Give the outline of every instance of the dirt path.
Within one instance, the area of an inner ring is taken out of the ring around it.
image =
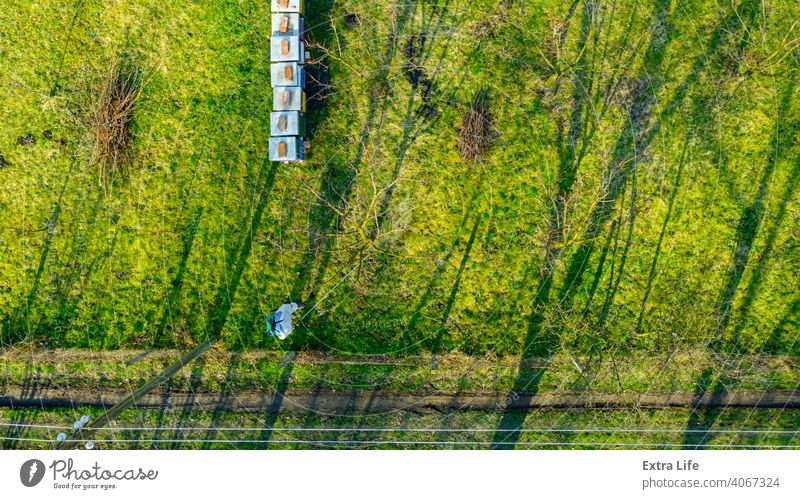
[[[307,412],[330,414],[357,413],[374,413],[398,410],[420,411],[427,410],[450,412],[462,410],[501,411],[505,409],[517,411],[545,408],[561,409],[568,408],[619,408],[709,407],[770,408],[800,408],[800,393],[788,390],[711,392],[700,395],[691,392],[600,394],[578,393],[543,394],[507,400],[503,394],[405,394],[368,390],[349,392],[319,391],[315,392],[287,392],[283,394],[248,391],[226,393],[153,392],[136,401],[136,406],[140,408],[169,407],[173,408],[192,407],[201,410]],[[41,386],[32,391],[29,387],[8,385],[0,397],[0,407],[38,407],[49,408],[82,406],[111,407],[130,393],[125,391],[80,389],[76,390],[51,389]]]
[[[33,365],[84,362],[100,364],[121,362],[130,365],[146,361],[169,362],[180,356],[183,352],[173,349],[137,350],[126,349],[103,351],[96,351],[81,349],[40,349],[34,350],[11,348],[0,351],[0,361],[24,361]],[[339,354],[311,351],[298,351],[292,361],[295,364],[382,365],[431,367],[431,354],[409,355],[371,354]],[[466,355],[462,353],[437,354],[437,364],[468,364],[475,367],[516,367],[521,363],[531,369],[553,367],[547,358],[510,356],[503,357]],[[241,362],[264,360],[279,361],[286,356],[287,351],[267,350],[256,350],[240,353],[213,348],[204,354],[204,358],[223,362],[235,359]],[[719,363],[731,362],[718,354],[695,349],[673,352],[669,357],[672,362],[684,361],[694,364],[714,360]],[[777,361],[790,363],[792,368],[796,368],[796,356],[754,355],[737,356],[736,361],[745,361],[749,364],[766,364]],[[663,362],[664,356],[638,354],[629,358],[650,363]],[[572,367],[572,356],[564,361]]]

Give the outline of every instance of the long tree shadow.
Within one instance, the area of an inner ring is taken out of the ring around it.
[[[578,45],[580,55],[576,64],[574,83],[574,105],[571,115],[568,136],[564,137],[563,128],[559,121],[557,130],[559,149],[559,175],[557,183],[558,193],[550,219],[550,233],[553,239],[549,241],[547,253],[554,251],[556,241],[561,233],[563,220],[560,214],[564,207],[565,200],[571,191],[578,170],[593,135],[597,127],[587,126],[587,122],[591,123],[590,116],[593,112],[597,113],[596,119],[601,120],[608,108],[608,100],[601,106],[599,111],[592,109],[591,94],[594,87],[592,78],[588,78],[591,63],[584,53],[593,19],[595,4],[585,4],[582,18],[581,35]],[[457,292],[461,273],[459,273],[455,284],[451,290],[450,298],[446,304],[441,327],[433,344],[434,360],[435,364],[435,352],[439,350],[442,334]],[[439,279],[437,273],[434,278],[411,319],[410,325],[415,325],[422,307],[429,299],[432,288]],[[479,38],[473,50],[466,58],[468,64],[480,55],[486,41],[486,36]],[[570,24],[580,0],[575,0],[569,7],[564,24]],[[435,121],[409,137],[414,139],[432,127]],[[385,214],[392,193],[388,191],[383,208]],[[460,82],[453,85],[452,95],[460,87],[464,80],[463,76]],[[561,45],[565,41],[566,27],[560,41]],[[395,169],[395,179],[400,169]],[[467,261],[462,259],[462,268]],[[406,332],[413,329],[409,327]]]
[[[304,408],[305,414],[300,425],[301,428],[318,428],[313,432],[303,432],[299,437],[308,440],[316,439],[333,442],[342,440],[342,444],[330,444],[310,443],[313,449],[319,446],[342,448],[352,448],[352,442],[360,442],[366,440],[373,440],[379,438],[379,432],[362,430],[375,428],[375,424],[370,424],[371,419],[386,414],[376,410],[375,405],[381,394],[381,384],[371,386],[366,402],[358,402],[365,398],[366,387],[355,381],[351,386],[343,385],[337,390],[343,393],[348,391],[348,400],[344,408],[337,408],[337,413],[331,413],[331,408],[325,406],[324,401],[320,402],[326,395],[323,390],[328,373],[328,368],[322,368],[319,374],[319,380],[312,392],[308,405]],[[325,421],[337,428],[349,428],[351,431],[329,431],[324,426]]]
[[[646,309],[650,296],[655,277],[662,246],[673,212],[674,203],[680,187],[688,150],[691,135],[688,131],[685,138],[680,161],[670,194],[666,213],[663,220],[658,240],[650,268],[644,294],[637,319],[636,332],[640,333],[641,331]]]
[[[175,440],[171,444],[171,449],[177,449],[181,448],[182,444],[179,440],[187,438],[186,432],[185,428],[193,426],[193,418],[195,411],[195,403],[198,389],[202,386],[203,380],[203,373],[205,366],[204,360],[201,357],[192,367],[188,388],[188,396],[183,407],[178,414],[173,434],[170,440]]]
[[[108,409],[103,416],[95,420],[96,424],[88,431],[95,432],[122,413],[125,409],[135,405],[137,398],[149,392],[171,377],[181,368],[204,353],[220,339],[234,299],[251,252],[253,239],[260,226],[264,210],[275,180],[278,164],[270,164],[266,157],[255,184],[254,194],[258,195],[255,206],[250,206],[240,226],[241,241],[228,251],[225,260],[225,273],[214,300],[208,310],[205,332],[207,336],[206,340],[172,364],[163,372],[149,381],[113,407]]]
[[[162,315],[158,323],[159,327],[153,335],[150,345],[156,348],[161,348],[165,347],[167,343],[166,333],[169,326],[171,325],[174,312],[173,305],[177,303],[181,296],[183,288],[183,280],[190,254],[194,246],[194,243],[203,213],[204,208],[200,207],[195,212],[188,226],[184,231],[181,253],[181,257],[173,279],[170,283],[171,288],[166,297],[166,301]]]
[[[744,36],[752,28],[751,24],[754,20],[762,0],[742,0],[738,5],[731,8],[729,14],[721,19],[708,37],[708,43],[705,51],[695,59],[687,76],[676,88],[672,96],[652,128],[650,135],[651,140],[669,118],[676,113],[683,113],[682,103],[691,89],[697,84],[704,71],[717,67],[721,63],[712,59],[719,51],[721,46],[730,38],[736,36],[738,30]],[[703,113],[708,113],[708,109],[704,107],[706,103],[698,103],[690,113],[693,117]],[[750,12],[745,19],[740,15],[745,11]],[[697,128],[699,133],[703,128]]]
[[[712,397],[726,391],[726,380],[721,377],[715,379],[713,369],[709,368],[703,371],[697,381],[690,414],[685,429],[683,441],[683,446],[692,449],[698,449],[707,445],[712,437],[711,430],[722,413],[724,409],[719,407],[699,407],[710,392]]]
[[[170,378],[166,382],[162,390],[160,404],[159,402],[158,414],[155,419],[155,428],[152,434],[153,442],[157,441],[161,436],[165,423],[169,414],[169,401],[173,391],[174,378]],[[130,434],[127,438],[134,440],[139,440],[142,434],[141,432],[136,432]]]
[[[290,293],[292,299],[302,298],[305,303],[314,301],[323,281],[332,257],[332,246],[341,227],[342,221],[339,214],[347,205],[372,135],[376,132],[374,128],[376,124],[381,125],[391,96],[387,93],[382,96],[371,93],[365,123],[358,135],[358,142],[353,160],[345,164],[335,159],[331,160],[320,182],[320,202],[316,204],[309,214],[308,249],[298,267],[296,279]],[[373,78],[378,87],[387,80],[396,49],[395,37],[390,35],[385,47],[382,62]],[[395,26],[395,34],[402,33],[411,13],[413,2],[405,2],[398,14]],[[304,329],[299,328],[290,340],[294,346],[306,344],[307,339]],[[313,286],[307,291],[313,274],[316,274]]]
[[[704,56],[694,63],[697,68],[704,66],[710,69],[718,69],[722,74],[721,79],[740,76],[742,60],[745,60],[744,53],[754,30],[756,17],[762,10],[762,0],[742,0],[728,16],[721,20],[719,26],[713,33],[709,47]],[[734,173],[729,170],[728,165],[730,161],[726,148],[721,142],[718,126],[700,127],[695,128],[695,134],[705,149],[714,152],[712,159],[720,174],[718,179],[732,197],[738,197]],[[690,116],[693,122],[701,122],[707,119],[711,107],[717,106],[721,107],[737,93],[735,91],[720,101],[720,89],[713,88],[710,93],[704,94],[698,89]],[[717,48],[738,36],[739,40],[734,50],[735,57],[731,58],[725,51]],[[687,85],[682,85],[676,92],[676,98],[686,91],[689,83],[695,83],[696,77],[691,82],[687,80]],[[679,110],[678,107],[667,108],[666,115],[670,115]],[[747,75],[743,75],[742,82],[747,79]],[[701,74],[693,70],[692,75]],[[673,99],[676,105],[679,99]]]
[[[442,115],[436,104],[442,102],[450,103],[464,78],[446,87],[439,82],[439,77],[450,46],[452,34],[461,23],[463,15],[444,34],[445,18],[450,0],[428,4],[421,2],[409,2],[405,5],[406,11],[397,24],[395,40],[390,40],[391,50],[386,51],[384,72],[379,78],[386,78],[400,35],[407,29],[414,31],[413,21],[421,4],[421,24],[418,32],[408,36],[401,50],[407,62],[403,71],[411,86],[402,126],[403,134],[399,142],[392,172],[382,188],[376,195],[375,209],[367,214],[376,222],[368,229],[366,245],[376,247],[380,244],[379,239],[388,216],[393,195],[396,190],[408,150],[420,136],[432,129]],[[348,209],[350,193],[356,181],[366,147],[364,141],[378,142],[380,130],[370,131],[367,125],[356,157],[357,161],[347,177],[347,189],[343,194],[337,191],[338,199],[334,204],[327,193],[323,193],[326,200],[324,204],[333,205],[332,216],[337,222],[336,232],[340,231],[343,220],[339,217]],[[328,247],[333,242],[334,236],[329,236],[318,265],[313,287],[308,294],[308,301],[313,301],[324,281],[324,275],[333,255]],[[301,272],[300,277],[307,275],[307,279],[298,279],[291,295],[297,296],[298,289],[307,287],[317,250],[305,255],[307,273]],[[429,76],[424,68],[433,57],[435,48],[440,48],[435,71]],[[385,259],[381,259],[375,271],[379,279],[387,268]],[[385,99],[378,123],[383,124],[386,111]],[[302,332],[294,336],[295,346],[304,341]],[[474,49],[473,56],[479,52],[483,45],[482,40]],[[357,258],[363,258],[365,249],[361,248]],[[446,40],[442,46],[434,43],[441,39]],[[441,97],[447,93],[451,94],[449,98]],[[402,336],[408,336],[408,328]],[[319,333],[315,338],[319,342]]]
[[[61,213],[62,207],[62,202],[71,174],[71,170],[63,182],[49,219],[42,230],[46,232],[39,260],[30,289],[22,303],[9,316],[9,320],[5,329],[0,332],[0,345],[12,345],[26,336],[30,331],[30,313],[39,291],[41,279],[46,266]]]
[[[67,36],[66,36],[63,47],[59,55],[55,73],[54,81],[49,93],[51,97],[56,95],[61,88],[60,80],[62,75],[62,71],[69,47],[73,39],[73,32],[79,18],[83,11],[84,0],[77,0],[70,23],[66,31]]]
[[[578,172],[601,122],[606,115],[625,73],[612,74],[604,84],[593,70],[598,57],[602,60],[607,57],[607,44],[597,55],[597,50],[586,52],[587,44],[591,41],[597,47],[599,37],[605,22],[613,22],[613,14],[608,20],[601,6],[583,2],[581,22],[581,37],[578,44],[580,54],[575,69],[573,80],[573,105],[565,135],[564,125],[559,120],[557,127],[559,165],[555,196],[551,208],[546,256],[551,259],[548,265],[551,269],[563,252],[563,236],[567,216],[566,209]],[[600,262],[589,295],[590,301],[596,291],[612,239],[619,237],[615,229],[619,229],[619,223],[615,220],[601,255]],[[566,21],[571,20],[578,2],[574,2],[571,6]],[[620,46],[627,46],[628,34]],[[635,10],[629,21],[632,25],[635,15]],[[631,65],[629,60],[623,67]],[[561,42],[566,35],[566,27]],[[591,31],[593,36],[589,38]]]
[[[354,422],[352,424],[353,431],[341,436],[332,435],[331,439],[342,438],[351,441],[355,441],[376,440],[380,439],[380,433],[366,431],[362,431],[363,428],[370,428],[370,418],[374,410],[374,405],[376,400],[380,395],[380,387],[373,387],[370,393],[367,401],[360,414],[357,411],[356,405],[352,404],[353,410],[344,416],[351,418]],[[354,400],[358,397],[363,397],[363,391],[357,387],[352,390],[352,399]]]
[[[278,384],[278,388],[270,405],[265,411],[263,427],[259,439],[264,441],[265,449],[269,447],[273,432],[284,400],[285,394],[288,388],[294,364],[290,363],[284,369],[280,376],[280,380]]]
[[[264,171],[270,163],[266,157],[262,169],[257,179],[255,193],[260,193],[255,207],[250,206],[248,212],[243,219],[239,233],[242,241],[226,256],[225,274],[220,288],[207,314],[206,340],[201,343],[169,365],[166,369],[131,393],[92,422],[90,427],[85,428],[82,432],[92,434],[102,428],[136,403],[138,399],[150,392],[177,373],[184,367],[200,357],[222,338],[222,333],[249,258],[254,237],[260,227],[264,210],[275,179],[278,163],[272,163],[265,176]]]
[[[318,420],[320,416],[319,409],[320,409],[319,404],[320,397],[324,397],[323,390],[324,384],[325,386],[326,369],[324,368],[320,370],[319,379],[310,394],[308,405],[304,409],[305,413],[299,426],[301,428],[310,428],[320,426]],[[335,418],[336,415],[324,413],[325,418],[332,416]],[[353,397],[352,390],[351,392],[351,398]]]
[[[403,51],[408,61],[405,71],[412,88],[408,101],[403,126],[404,133],[400,142],[397,159],[390,180],[376,209],[375,224],[371,229],[370,238],[374,243],[379,237],[388,216],[392,198],[397,186],[397,182],[401,173],[407,151],[419,137],[430,131],[442,115],[434,106],[435,95],[450,91],[450,98],[437,98],[441,101],[450,102],[465,80],[464,78],[449,88],[440,88],[439,75],[442,61],[447,58],[448,44],[443,47],[435,73],[430,78],[422,67],[431,57],[435,46],[427,40],[438,38],[448,3],[438,10],[435,7],[427,23],[423,23],[422,32],[409,38]],[[468,203],[468,209],[456,232],[456,237],[444,257],[435,268],[431,279],[412,314],[408,324],[398,336],[398,343],[404,350],[414,346],[413,339],[424,309],[432,299],[443,274],[460,241],[460,235],[477,202],[483,185],[485,169],[480,168],[480,176],[476,183],[476,189]],[[462,272],[459,272],[455,284],[451,291],[452,300],[448,300],[442,320],[442,326],[446,324],[457,293]],[[383,279],[386,272],[391,270],[387,260],[382,260],[375,270],[378,279]],[[440,328],[433,342],[428,342],[435,357],[444,330]],[[470,59],[482,49],[483,38],[474,49]],[[460,19],[445,36],[449,40],[457,26],[461,25]],[[414,102],[419,91],[422,95],[421,104],[415,108]],[[469,259],[469,252],[475,238],[470,237],[465,258]],[[438,16],[434,29],[429,27]],[[484,88],[479,93],[487,93]],[[467,265],[464,259],[462,267]]]
[[[9,425],[5,428],[3,442],[3,449],[25,449],[25,441],[21,439],[27,438],[31,429],[28,425],[34,423],[39,414],[40,408],[28,406],[14,407],[13,400],[7,418]],[[41,368],[29,363],[26,368],[27,371],[23,380],[19,400],[32,399],[38,397],[45,398],[50,386],[50,380],[42,382]]]
[[[260,192],[258,200],[253,211],[246,214],[241,225],[241,242],[235,250],[230,252],[226,260],[226,269],[230,269],[230,273],[223,276],[224,280],[209,311],[207,333],[209,338],[218,339],[221,334],[229,313],[249,257],[255,236],[262,222],[262,216],[274,183],[279,163],[270,163],[265,159],[264,169],[269,163],[267,175],[260,175],[256,192]],[[263,184],[259,184],[264,176]]]
[[[307,98],[307,137],[313,137],[320,125],[327,117],[327,108],[324,104],[329,96],[333,91],[330,68],[321,61],[312,60],[305,65],[307,76],[306,92]],[[311,48],[313,54],[315,45],[328,46],[331,41],[331,30],[325,20],[330,17],[333,6],[333,0],[321,0],[308,3],[305,16],[306,29],[304,34],[307,46]]]
[[[481,224],[482,214],[478,214],[476,217],[455,278],[442,314],[440,326],[438,331],[431,343],[430,350],[434,356],[441,351],[442,343],[443,338],[447,330],[448,321],[460,287],[461,280],[470,257],[473,245],[475,241],[478,230]]]
[[[678,105],[684,98],[693,84],[699,77],[701,71],[706,65],[710,67],[709,60],[726,38],[735,36],[735,31],[730,25],[738,26],[745,32],[740,43],[740,51],[743,50],[749,32],[748,25],[753,23],[757,10],[758,1],[746,1],[735,8],[734,12],[720,22],[719,26],[711,36],[708,49],[695,62],[688,76],[675,92],[672,98],[656,122],[647,133],[643,145],[649,145],[655,137],[665,119],[679,109]],[[623,276],[624,265],[630,245],[633,225],[632,220],[629,226],[629,234],[619,269],[615,269],[612,262],[612,274],[611,281],[614,281],[614,271],[616,270],[616,279],[614,283],[609,285],[609,289],[600,314],[597,329],[602,329]],[[641,329],[642,323],[647,302],[651,291],[664,234],[672,209],[675,191],[673,190],[670,201],[668,216],[663,226],[657,247],[656,254],[651,264],[650,273],[645,291],[645,295],[637,321],[636,332]],[[692,122],[701,119],[708,111],[703,100],[697,100],[688,114],[693,118]],[[603,261],[597,269],[593,291],[598,281],[604,270]],[[584,316],[589,311],[594,294],[592,290],[585,306]],[[742,9],[746,10],[750,13],[744,19],[739,16]],[[633,203],[631,209],[631,218],[635,215]],[[634,190],[635,188],[635,169],[634,171]],[[682,172],[683,165],[679,167]]]
[[[613,260],[616,249],[615,247],[618,243],[620,235],[621,221],[616,217],[611,223],[610,227],[607,233],[605,242],[599,256],[598,261],[592,281],[588,291],[587,300],[582,313],[582,318],[588,317],[594,298],[595,294],[598,290],[600,282],[603,276],[609,254],[611,251]]]
[[[378,237],[381,228],[385,221],[392,198],[397,186],[397,182],[403,168],[407,152],[413,144],[431,126],[424,126],[440,115],[432,103],[439,86],[439,74],[442,62],[446,60],[453,32],[460,23],[453,23],[450,32],[444,36],[445,43],[441,51],[435,74],[428,76],[424,68],[432,56],[435,43],[440,37],[440,32],[443,26],[450,0],[444,0],[441,4],[437,2],[431,4],[431,12],[426,15],[424,3],[422,7],[422,19],[420,31],[407,40],[403,51],[407,61],[405,75],[411,86],[402,127],[403,135],[399,143],[394,167],[377,210],[376,223],[370,236],[373,240]],[[416,106],[417,94],[421,94],[421,104]]]
[[[567,198],[572,190],[580,163],[579,154],[584,127],[583,122],[588,111],[589,96],[586,90],[592,86],[588,81],[591,76],[586,48],[594,19],[594,4],[585,2],[582,9],[579,40],[577,48],[579,55],[573,80],[573,104],[568,132],[565,138],[562,129],[558,131],[561,142],[559,148],[559,164],[555,202],[549,215],[548,234],[543,261],[539,269],[532,310],[528,320],[527,331],[513,388],[507,395],[506,400],[522,398],[524,402],[529,402],[538,390],[538,386],[544,373],[544,368],[535,368],[530,364],[537,362],[533,357],[550,358],[557,349],[559,338],[549,330],[542,330],[553,281],[556,261],[560,253],[558,249],[562,234],[563,219],[561,214]],[[519,439],[521,429],[527,417],[527,412],[515,411],[506,407],[493,437],[491,449],[512,448]]]
[[[559,301],[565,309],[570,309],[572,294],[579,285],[587,268],[586,264],[594,251],[597,238],[614,212],[616,202],[623,193],[628,182],[637,166],[637,162],[651,140],[651,135],[647,130],[658,91],[663,83],[664,77],[660,73],[666,49],[671,39],[673,25],[668,18],[672,0],[658,0],[655,5],[649,45],[645,53],[642,67],[633,87],[631,104],[621,133],[614,146],[612,158],[602,185],[603,198],[590,213],[588,223],[581,240],[584,241],[575,252],[569,262],[564,285],[560,292]]]
[[[735,31],[729,28],[733,24],[747,31],[755,16],[755,3],[745,1],[726,18],[722,20],[710,37],[708,48],[694,63],[688,77],[680,84],[656,121],[646,132],[642,131],[643,137],[638,146],[643,153],[652,142],[665,120],[680,108],[678,104],[682,102],[689,90],[698,79],[704,67],[711,66],[709,59],[717,50],[726,37],[735,36]],[[622,205],[617,219],[612,222],[606,244],[600,255],[600,259],[583,313],[584,317],[588,314],[599,282],[605,269],[605,262],[610,240],[614,240],[612,259],[610,265],[611,272],[605,298],[594,329],[602,334],[615,297],[623,277],[624,266],[632,240],[632,233],[635,211],[636,167],[632,171],[632,190],[628,220],[628,233],[619,265],[615,264],[620,229],[623,222]],[[641,305],[636,331],[640,330],[658,261],[658,256],[666,228],[671,216],[673,202],[683,169],[683,164],[689,137],[694,135],[695,130],[690,127],[686,140],[676,183],[671,194],[670,205],[659,240],[655,257],[651,263],[650,276],[646,285],[646,296]],[[708,111],[702,101],[696,101],[688,114],[696,120]],[[568,286],[562,296],[566,307],[570,306],[575,281],[570,282],[568,277]],[[738,9],[752,7],[749,17],[742,19]],[[592,343],[591,350],[595,351],[597,343]],[[625,193],[624,185],[619,197]],[[649,159],[644,154],[642,160]],[[584,365],[584,370],[588,369],[589,365]],[[573,258],[572,265],[577,262]],[[637,145],[635,138],[632,143]],[[571,265],[570,270],[576,268]]]
[[[57,277],[55,293],[59,298],[55,306],[57,314],[51,322],[43,327],[59,333],[75,319],[78,307],[84,295],[83,289],[78,293],[74,293],[76,286],[81,282],[85,283],[94,274],[101,262],[109,256],[108,248],[94,256],[86,266],[83,262],[88,249],[87,239],[96,223],[103,194],[98,192],[91,206],[85,227],[71,234],[73,243],[70,254],[65,262],[59,262],[61,267],[66,268],[65,272],[59,273]],[[60,333],[55,336],[59,342],[62,338]],[[115,238],[110,249],[114,248]]]
[[[763,352],[785,353],[789,355],[798,355],[798,349],[800,349],[800,345],[797,340],[796,332],[800,323],[800,297],[795,297],[794,301],[790,305],[785,313],[771,331],[761,350]],[[784,338],[784,333],[795,333],[788,345]]]
[[[506,396],[506,400],[520,400],[523,405],[531,402],[538,390],[547,365],[558,349],[560,341],[559,336],[553,332],[551,328],[543,327],[553,279],[552,269],[542,267],[531,313],[528,318],[527,331],[513,387]],[[492,440],[491,449],[512,448],[520,438],[522,429],[529,412],[515,410],[509,407],[504,407],[502,416]],[[544,367],[537,365],[544,359]]]
[[[638,108],[632,106],[624,136],[621,136],[615,147],[616,170],[612,168],[609,181],[606,185],[607,192],[606,199],[613,201],[621,195],[631,173],[635,171],[630,165],[633,161],[625,151],[634,151],[635,155],[644,154],[666,121],[678,111],[682,111],[681,104],[700,77],[705,68],[712,67],[710,60],[725,40],[735,34],[731,26],[739,26],[743,31],[748,29],[747,20],[741,20],[740,13],[744,9],[753,10],[760,0],[745,0],[726,17],[722,19],[710,36],[707,48],[693,63],[688,75],[677,88],[652,126],[645,130],[652,104],[640,99]],[[605,202],[592,212],[585,236],[588,240],[578,248],[570,262],[568,273],[567,284],[562,290],[561,297],[565,308],[569,308],[574,292],[579,286],[589,258],[594,250],[594,239],[612,214],[614,202]],[[708,112],[704,102],[696,102],[689,114],[694,117]],[[663,50],[652,45],[648,53],[650,60],[654,63],[663,56]],[[647,91],[641,84],[647,85],[647,72],[639,80],[636,89]],[[642,156],[639,161],[647,160],[647,156]],[[658,88],[653,87],[653,96]],[[618,279],[623,274],[618,271]],[[597,271],[602,274],[602,268]],[[609,295],[613,299],[613,294]]]
[[[203,439],[207,441],[201,444],[201,449],[209,449],[213,446],[213,441],[219,433],[218,426],[234,400],[236,396],[234,392],[234,384],[237,378],[237,370],[239,366],[240,354],[235,351],[228,359],[229,365],[222,383],[224,384],[218,395],[216,403],[211,415],[209,427]]]
[[[195,425],[197,410],[196,401],[198,392],[203,386],[203,374],[206,366],[202,358],[192,366],[187,387],[175,387],[176,381],[174,377],[167,379],[161,391],[161,398],[157,409],[144,409],[135,412],[141,420],[138,428],[124,430],[119,433],[120,438],[130,441],[131,448],[138,449],[157,449],[161,448],[176,449],[184,448],[183,440],[192,438],[192,429]],[[181,398],[183,404],[179,411],[170,404],[174,395]],[[145,415],[157,411],[152,425],[148,425]],[[134,403],[133,408],[138,408]]]
[[[634,169],[630,186],[631,193],[627,215],[623,214],[624,204],[620,202],[617,223],[618,230],[623,224],[627,226],[627,235],[621,251],[620,260],[617,266],[616,261],[620,243],[621,232],[617,230],[610,266],[610,272],[604,300],[594,329],[601,333],[605,331],[605,325],[611,310],[613,302],[621,284],[629,252],[633,242],[633,233],[636,217],[636,207],[637,191],[636,170]],[[625,195],[627,187],[623,187],[621,198]],[[587,302],[586,307],[591,307],[591,302]],[[602,273],[603,267],[597,269]]]
[[[187,177],[176,176],[174,195],[183,200],[176,211],[173,231],[178,237],[179,248],[171,261],[177,261],[177,266],[170,265],[168,282],[163,283],[163,304],[153,309],[137,323],[137,333],[148,332],[148,338],[136,338],[154,347],[161,348],[174,345],[178,339],[174,333],[201,329],[222,331],[212,316],[220,313],[227,317],[222,302],[232,300],[233,296],[224,297],[225,283],[217,293],[215,300],[211,302],[211,314],[205,304],[209,302],[203,295],[205,291],[186,279],[196,239],[206,240],[210,234],[203,221],[209,203],[197,199],[203,194],[193,186],[204,180],[203,165],[216,157],[221,163],[221,171],[229,171],[233,165],[227,160],[246,149],[244,128],[253,126],[252,117],[262,116],[265,108],[269,109],[271,101],[266,100],[263,92],[264,84],[269,85],[269,54],[264,65],[263,53],[264,49],[262,32],[268,39],[270,28],[269,19],[262,23],[263,10],[250,2],[229,4],[226,8],[226,14],[232,22],[231,27],[238,35],[230,39],[246,50],[237,67],[231,69],[237,84],[231,93],[206,97],[215,117],[210,124],[218,133],[232,139],[223,141],[203,140],[189,157],[169,157],[171,171],[181,170],[179,165],[188,161],[193,167]],[[224,272],[237,264],[232,274],[220,277],[236,283],[238,287],[255,232],[258,228],[263,206],[273,186],[277,164],[273,164],[268,172],[263,165],[268,165],[268,158],[263,158],[263,164],[247,174],[248,195],[262,195],[254,212],[251,206],[238,228],[241,235],[246,231],[249,218],[253,216],[248,241],[233,247],[233,251],[225,248]],[[147,16],[128,37],[134,40],[142,34],[140,28],[156,14],[158,9],[147,11]],[[193,107],[188,110],[183,120],[203,118],[193,109],[199,98],[192,97]],[[261,158],[252,158],[253,151],[247,149],[251,164],[261,162]],[[322,0],[309,9],[317,9],[330,0]],[[236,253],[246,258],[237,263]],[[201,114],[208,109],[200,105]],[[251,24],[254,16],[260,19]],[[203,316],[210,318],[204,323]],[[265,171],[268,179],[264,183]]]
[[[562,251],[560,242],[562,235],[561,225],[563,205],[570,193],[577,174],[579,142],[583,125],[584,108],[588,98],[584,89],[590,88],[587,62],[584,50],[594,17],[592,3],[584,3],[581,24],[581,39],[578,46],[580,55],[575,76],[575,92],[567,142],[562,151],[559,166],[558,188],[553,210],[550,215],[548,238],[543,261],[539,270],[534,300],[528,322],[527,332],[513,388],[508,393],[506,400],[520,400],[524,403],[531,401],[537,392],[546,368],[534,368],[525,361],[537,356],[548,364],[559,347],[560,339],[553,329],[545,326],[556,265]],[[634,99],[629,112],[629,118],[615,148],[616,153],[610,169],[619,176],[625,166],[622,162],[622,155],[627,153],[641,133],[639,128],[631,128],[631,123],[640,123],[642,127],[655,98],[644,90],[650,90],[649,76],[660,67],[669,37],[669,24],[667,18],[671,1],[662,0],[656,3],[650,43],[639,80],[640,91]],[[492,449],[511,449],[519,439],[528,413],[524,411],[516,411],[506,407],[491,444]],[[617,189],[621,188],[621,182],[617,181]]]
[[[461,239],[461,233],[468,219],[468,214],[465,214],[459,227],[456,232],[456,236],[443,257],[436,265],[429,281],[412,314],[407,327],[403,329],[401,342],[404,343],[412,340],[415,331],[417,330],[419,321],[421,320],[423,311],[433,298],[437,287],[453,256],[458,246]]]
[[[412,313],[407,326],[403,330],[400,336],[400,344],[409,344],[416,335],[419,323],[423,316],[423,311],[430,303],[434,298],[437,287],[449,265],[452,258],[461,242],[461,235],[477,202],[479,197],[477,192],[471,198],[468,204],[463,217],[455,233],[453,241],[442,258],[437,263],[432,273],[424,292],[418,301]],[[474,238],[471,235],[468,241],[474,242]],[[473,232],[478,229],[473,228]]]
[[[791,79],[784,90],[776,119],[774,136],[771,142],[774,146],[768,157],[755,198],[750,206],[746,207],[742,214],[737,231],[737,243],[734,251],[733,262],[725,278],[724,285],[716,305],[715,315],[718,319],[715,341],[720,341],[730,320],[732,304],[737,294],[745,270],[748,264],[753,246],[764,216],[765,200],[771,179],[777,163],[795,140],[794,126],[787,126],[786,119],[796,84],[795,80]],[[786,208],[795,191],[797,183],[794,179],[800,174],[800,162],[798,162],[789,178],[786,190],[777,206],[777,214],[767,232],[764,248],[760,254],[750,282],[738,310],[740,319],[734,328],[731,340],[734,346],[739,342],[739,336],[761,283],[781,224],[786,214]]]

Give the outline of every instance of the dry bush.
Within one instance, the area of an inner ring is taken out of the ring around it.
[[[135,107],[142,90],[141,72],[136,65],[125,59],[119,58],[113,61],[106,75],[101,82],[99,93],[93,112],[92,125],[94,136],[94,143],[92,155],[92,163],[98,166],[101,184],[105,185],[115,177],[125,171],[131,160],[131,123]]]
[[[469,160],[479,160],[492,145],[496,135],[493,126],[493,121],[489,105],[487,92],[478,90],[469,108],[463,117],[460,125],[458,138],[463,158]]]

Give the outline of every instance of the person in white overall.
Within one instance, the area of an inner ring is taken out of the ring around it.
[[[284,304],[279,307],[277,311],[271,314],[267,318],[267,335],[276,337],[281,340],[284,340],[294,329],[292,322],[292,314],[297,310],[302,307],[296,303],[292,302],[293,303]]]

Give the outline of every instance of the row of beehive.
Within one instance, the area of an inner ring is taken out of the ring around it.
[[[305,126],[305,76],[304,63],[305,57],[304,34],[304,0],[271,0],[272,8],[271,49],[271,84],[273,92],[273,110],[270,114],[270,122],[269,157],[271,161],[303,161],[305,150],[304,146]]]

